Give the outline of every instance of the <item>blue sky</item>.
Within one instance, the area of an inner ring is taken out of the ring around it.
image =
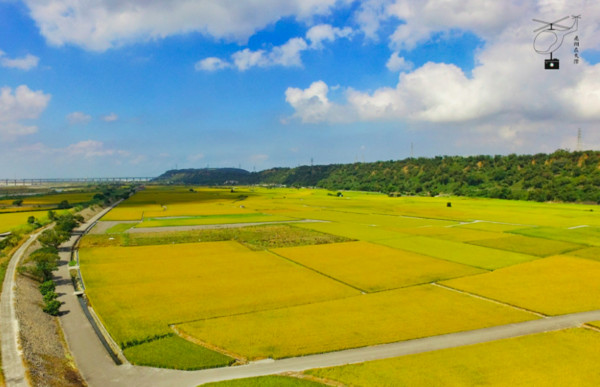
[[[230,0],[167,1],[101,0],[89,3],[63,0],[0,0],[0,177],[156,176],[168,169],[198,167],[239,167],[249,170],[314,163],[322,164],[409,158],[412,142],[415,156],[526,153],[549,152],[559,148],[576,148],[577,128],[582,128],[584,149],[599,149],[600,93],[600,5],[594,1],[540,0],[536,1],[448,0],[257,0],[249,3]],[[533,50],[534,29],[540,27],[531,18],[551,21],[577,14],[581,15],[577,32],[566,36],[562,47],[553,54],[561,60],[560,71],[543,70],[544,57]],[[573,64],[573,37],[580,37],[582,62]]]

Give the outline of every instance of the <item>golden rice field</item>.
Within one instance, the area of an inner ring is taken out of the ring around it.
[[[39,206],[43,207],[50,206],[54,206],[65,200],[72,204],[80,203],[90,201],[96,192],[79,192],[77,193],[64,193],[35,196],[26,196],[22,197],[23,202],[21,207],[32,207]],[[6,199],[4,200],[0,200],[0,211],[4,211],[9,207],[13,210],[18,210],[20,207],[16,207],[12,204],[15,199]]]
[[[327,190],[282,188],[242,187],[222,189],[148,186],[107,214],[102,220],[142,220],[136,227],[176,227],[180,225],[246,223],[310,219],[322,222],[238,229],[180,231],[170,228],[155,233],[123,234],[130,225],[113,225],[114,234],[88,235],[81,241],[80,262],[89,300],[115,340],[126,348],[135,363],[191,369],[230,363],[211,351],[194,351],[194,356],[185,357],[181,337],[248,359],[277,358],[318,353],[506,324],[539,318],[534,314],[484,299],[490,299],[547,314],[560,314],[600,308],[600,276],[600,218],[590,205],[556,204],[448,197],[410,197],[392,198],[376,193],[344,192],[342,198]],[[429,284],[436,282],[486,298],[479,298]],[[160,359],[175,353],[183,354],[166,365]],[[360,374],[350,373],[358,379],[344,383],[362,385]],[[159,336],[163,338],[140,344],[135,342]],[[388,366],[382,366],[382,381],[386,380]],[[173,336],[175,327],[182,334],[178,340]],[[488,371],[483,364],[480,373],[485,376]]]
[[[477,246],[470,244],[449,241],[435,238],[418,236],[405,238],[380,241],[378,243],[388,246],[400,249],[407,250],[426,255],[476,267],[491,270],[496,269],[529,261],[538,258],[534,256]]]
[[[548,315],[555,315],[600,309],[600,263],[592,260],[567,256],[555,256],[502,269],[489,273],[441,282],[443,284],[458,289],[470,292]]]
[[[564,253],[569,251],[578,250],[585,246],[563,241],[547,240],[541,240],[538,238],[528,237],[520,235],[508,236],[490,239],[486,239],[470,241],[471,244],[502,250],[510,251],[542,257]]]
[[[410,252],[359,241],[354,242],[283,248],[271,250],[275,253],[319,272],[347,283],[366,292],[373,292],[419,284],[433,282],[445,279],[483,273],[481,269],[429,257]]]
[[[206,320],[177,325],[179,329],[192,336],[251,359],[270,357],[275,358],[289,357],[405,340],[536,319],[535,315],[512,308],[489,302],[431,285],[425,285],[293,307]]]
[[[338,367],[310,370],[305,373],[352,386],[457,386],[481,385],[490,386],[600,386],[600,374],[597,361],[600,357],[600,333],[585,329],[570,329],[561,331],[550,332],[443,350]]]
[[[21,226],[27,224],[27,221],[30,216],[33,216],[37,219],[47,219],[47,213],[43,211],[32,211],[30,212],[26,212],[4,213],[0,214],[0,233],[7,232],[16,227]]]
[[[121,343],[171,332],[169,324],[193,320],[238,314],[347,297],[359,294],[359,291],[266,252],[254,252],[235,242],[207,242],[203,243],[132,247],[109,247],[81,249],[79,254],[82,273],[89,298],[114,339]]]

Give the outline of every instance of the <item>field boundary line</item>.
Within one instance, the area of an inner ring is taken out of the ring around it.
[[[232,352],[199,339],[195,337],[190,335],[184,331],[179,329],[177,326],[172,324],[168,326],[176,335],[182,339],[192,343],[222,354],[231,358],[235,359],[237,361],[232,365],[241,365],[248,364],[248,359],[242,355]]]
[[[358,295],[354,295],[343,297],[339,297],[327,299],[319,301],[315,301],[302,303],[293,305],[279,306],[271,308],[236,313],[225,315],[221,315],[202,318],[197,319],[178,322],[169,323],[168,326],[177,326],[182,325],[189,324],[201,321],[205,321],[223,318],[243,316],[258,313],[281,310],[314,304],[339,300],[360,296],[364,294],[360,294]]]
[[[474,268],[483,270],[487,272],[491,272],[499,268],[491,269],[482,267],[456,261],[445,258],[437,257],[423,253],[405,249],[398,247],[394,247],[381,242],[397,240],[395,239],[382,239],[378,240],[369,242],[375,244],[386,247],[406,252],[421,255],[430,258],[434,259],[453,263],[465,266],[469,266]],[[424,236],[417,236],[420,237],[427,238],[450,242],[455,243],[466,244],[463,242],[456,242],[454,241],[435,238]],[[478,247],[483,247],[482,245]]]
[[[491,302],[505,306],[511,307],[511,308],[530,313],[542,318],[547,318],[551,316],[531,310],[514,305],[497,300],[465,291],[458,289],[445,285],[440,284],[436,282],[430,284],[447,290],[456,292],[460,293],[476,298]]]
[[[341,280],[326,274],[315,269],[295,261],[291,259],[274,252],[270,250],[265,250],[268,252],[280,258],[307,269],[328,278],[342,284],[352,288],[361,292],[361,294],[369,294],[370,292],[345,282]]]

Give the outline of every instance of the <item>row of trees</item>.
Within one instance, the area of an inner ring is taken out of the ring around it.
[[[70,239],[72,230],[84,221],[82,216],[69,213],[58,216],[53,212],[49,211],[48,217],[56,223],[53,228],[43,231],[38,238],[38,242],[43,246],[31,253],[27,261],[18,269],[21,273],[26,274],[42,283],[38,286],[43,297],[44,304],[43,311],[54,316],[59,314],[61,304],[57,299],[58,296],[54,289],[56,285],[53,279],[53,272],[58,270],[59,256],[59,246]]]
[[[169,171],[157,178],[158,182],[177,184],[197,184],[220,185],[229,180],[237,180],[239,184],[278,184],[297,187],[312,186],[335,190],[351,190],[374,191],[399,195],[428,195],[449,194],[463,196],[542,201],[591,202],[600,203],[600,152],[596,151],[569,152],[563,149],[550,154],[491,156],[439,156],[432,158],[412,158],[396,161],[382,161],[370,163],[339,164],[297,167],[293,168],[275,168],[254,173],[241,173],[238,169],[233,176],[228,176],[225,170],[181,170]],[[195,178],[202,175],[201,181]]]

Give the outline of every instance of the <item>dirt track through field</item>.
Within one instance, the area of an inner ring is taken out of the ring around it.
[[[183,231],[207,229],[215,229],[238,228],[254,226],[260,226],[278,224],[303,223],[328,223],[327,221],[307,219],[302,220],[292,221],[257,222],[249,223],[239,223],[217,224],[201,225],[179,226],[156,227],[136,228],[132,228],[125,231],[128,233],[149,233],[162,232]]]

